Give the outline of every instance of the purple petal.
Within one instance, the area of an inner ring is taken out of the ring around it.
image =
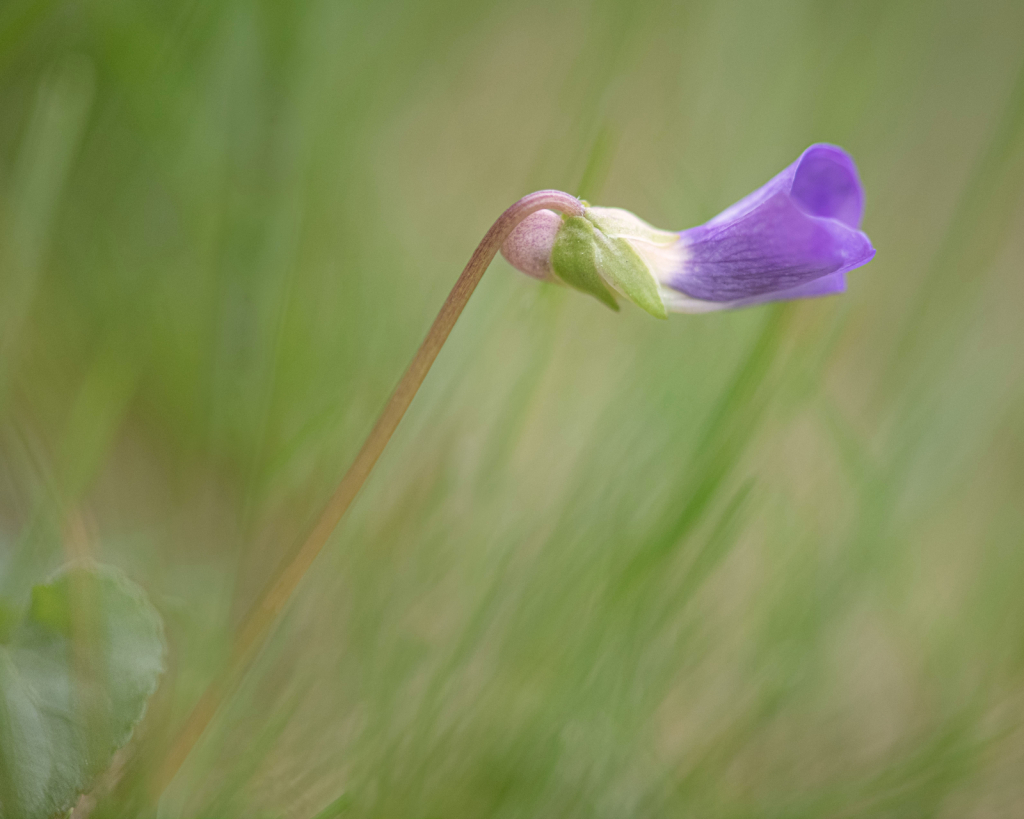
[[[741,302],[735,306],[787,298],[800,298],[840,291],[845,284],[845,273],[869,261],[875,253],[866,235],[858,230],[865,200],[853,160],[841,149],[826,144],[809,147],[798,160],[769,182],[704,225],[679,234],[688,260],[665,283],[693,298],[718,302]]]
[[[819,297],[843,293],[846,289],[846,272],[840,272],[830,274],[790,289],[776,291],[742,300],[729,306],[736,308],[750,306],[770,302]]]
[[[855,229],[860,228],[864,207],[864,196],[855,165],[851,157],[843,150],[835,146],[821,144],[810,147],[795,164],[796,168],[790,190],[791,196],[804,211],[813,216],[834,218]]]

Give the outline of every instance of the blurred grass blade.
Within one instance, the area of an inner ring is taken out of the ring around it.
[[[75,56],[63,60],[40,82],[34,108],[21,144],[10,185],[0,204],[0,235],[4,236],[0,249],[0,290],[5,295],[0,301],[0,408],[4,397],[5,369],[11,366],[20,329],[26,318],[49,243],[53,221],[63,188],[84,129],[94,90],[92,67],[83,57]]]

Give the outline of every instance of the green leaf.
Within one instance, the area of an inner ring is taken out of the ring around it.
[[[583,217],[568,217],[559,231],[552,249],[551,259],[552,269],[558,277],[571,287],[594,296],[613,310],[620,310],[616,300],[599,273],[596,252],[596,239],[598,233],[591,222]]]
[[[127,742],[162,674],[165,648],[161,619],[140,588],[110,567],[77,567],[63,571],[49,583],[34,588],[29,608],[0,649],[0,819],[48,819],[69,809],[109,765],[114,753]]]

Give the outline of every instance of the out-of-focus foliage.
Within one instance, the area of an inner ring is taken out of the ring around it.
[[[0,817],[7,819],[46,819],[73,808],[80,794],[91,789],[96,778],[113,765],[114,753],[124,746],[141,717],[162,673],[165,648],[161,620],[140,589],[114,569],[77,567],[65,571],[47,583],[33,587],[29,610],[0,642]]]
[[[760,185],[815,141],[839,143],[856,157],[869,198],[864,226],[879,253],[839,298],[658,322],[632,307],[617,313],[494,263],[370,481],[239,691],[221,712],[159,804],[160,817],[316,817],[496,817],[1015,817],[1024,811],[1024,322],[1024,59],[1020,0],[482,2],[6,0],[0,17],[0,597],[17,601],[69,555],[113,562],[145,588],[167,623],[169,668],[123,769],[92,817],[156,816],[149,785],[178,726],[226,657],[239,618],[332,489],[482,233],[510,202],[536,188],[557,187],[679,230],[700,223]]]

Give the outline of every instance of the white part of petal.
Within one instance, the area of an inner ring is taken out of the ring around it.
[[[626,237],[631,245],[641,256],[658,282],[663,285],[673,276],[678,274],[684,266],[687,260],[687,250],[681,241],[676,241],[670,244],[650,241],[635,237]]]
[[[660,294],[667,310],[671,312],[697,314],[713,312],[732,308],[737,302],[714,302],[692,298],[676,290],[665,287],[660,287]]]

